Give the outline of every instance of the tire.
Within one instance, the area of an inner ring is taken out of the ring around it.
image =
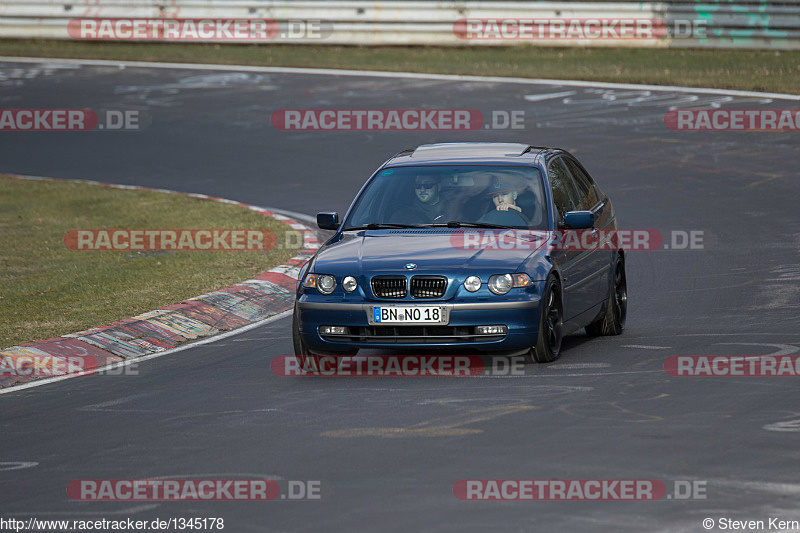
[[[543,304],[541,310],[539,328],[536,345],[526,354],[526,361],[532,363],[547,363],[555,361],[559,357],[563,333],[563,305],[559,282],[551,276],[547,279],[545,291],[542,300]]]
[[[292,331],[292,335],[294,351],[294,354],[298,361],[298,363],[302,369],[308,369],[313,371],[319,369],[319,356],[310,352],[301,337],[299,329],[298,309],[296,305],[293,312]]]
[[[605,312],[601,317],[585,327],[586,335],[593,336],[605,336],[618,335],[623,332],[625,325],[627,310],[627,287],[624,260],[622,256],[618,255],[616,261]]]

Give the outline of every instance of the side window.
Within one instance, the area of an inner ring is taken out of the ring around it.
[[[549,179],[552,189],[554,202],[558,213],[558,222],[563,223],[565,213],[576,209],[577,202],[576,199],[577,195],[570,177],[565,167],[560,158],[551,162],[548,168],[548,173]]]
[[[578,164],[569,158],[564,158],[565,161],[574,178],[580,198],[580,209],[588,210],[593,208],[599,201],[595,190],[590,179]]]

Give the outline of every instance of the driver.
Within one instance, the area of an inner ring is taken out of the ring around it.
[[[415,177],[414,184],[414,189],[415,197],[412,205],[403,211],[398,213],[393,218],[392,222],[401,222],[417,224],[435,223],[444,222],[446,217],[444,206],[441,195],[441,178],[434,176],[420,175]]]

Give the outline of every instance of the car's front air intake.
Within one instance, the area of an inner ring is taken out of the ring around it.
[[[395,299],[404,298],[407,292],[406,285],[406,278],[403,276],[377,276],[372,278],[371,283],[373,294],[378,298],[391,298]]]
[[[411,289],[410,287],[411,296],[415,298],[440,298],[444,295],[447,285],[447,278],[440,276],[415,276],[411,278]]]

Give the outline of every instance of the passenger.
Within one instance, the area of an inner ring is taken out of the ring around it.
[[[495,209],[490,211],[481,217],[477,222],[513,226],[528,226],[529,222],[522,212],[522,208],[516,205],[516,200],[518,196],[517,190],[510,184],[501,178],[495,178],[489,188],[487,193],[492,199]]]

